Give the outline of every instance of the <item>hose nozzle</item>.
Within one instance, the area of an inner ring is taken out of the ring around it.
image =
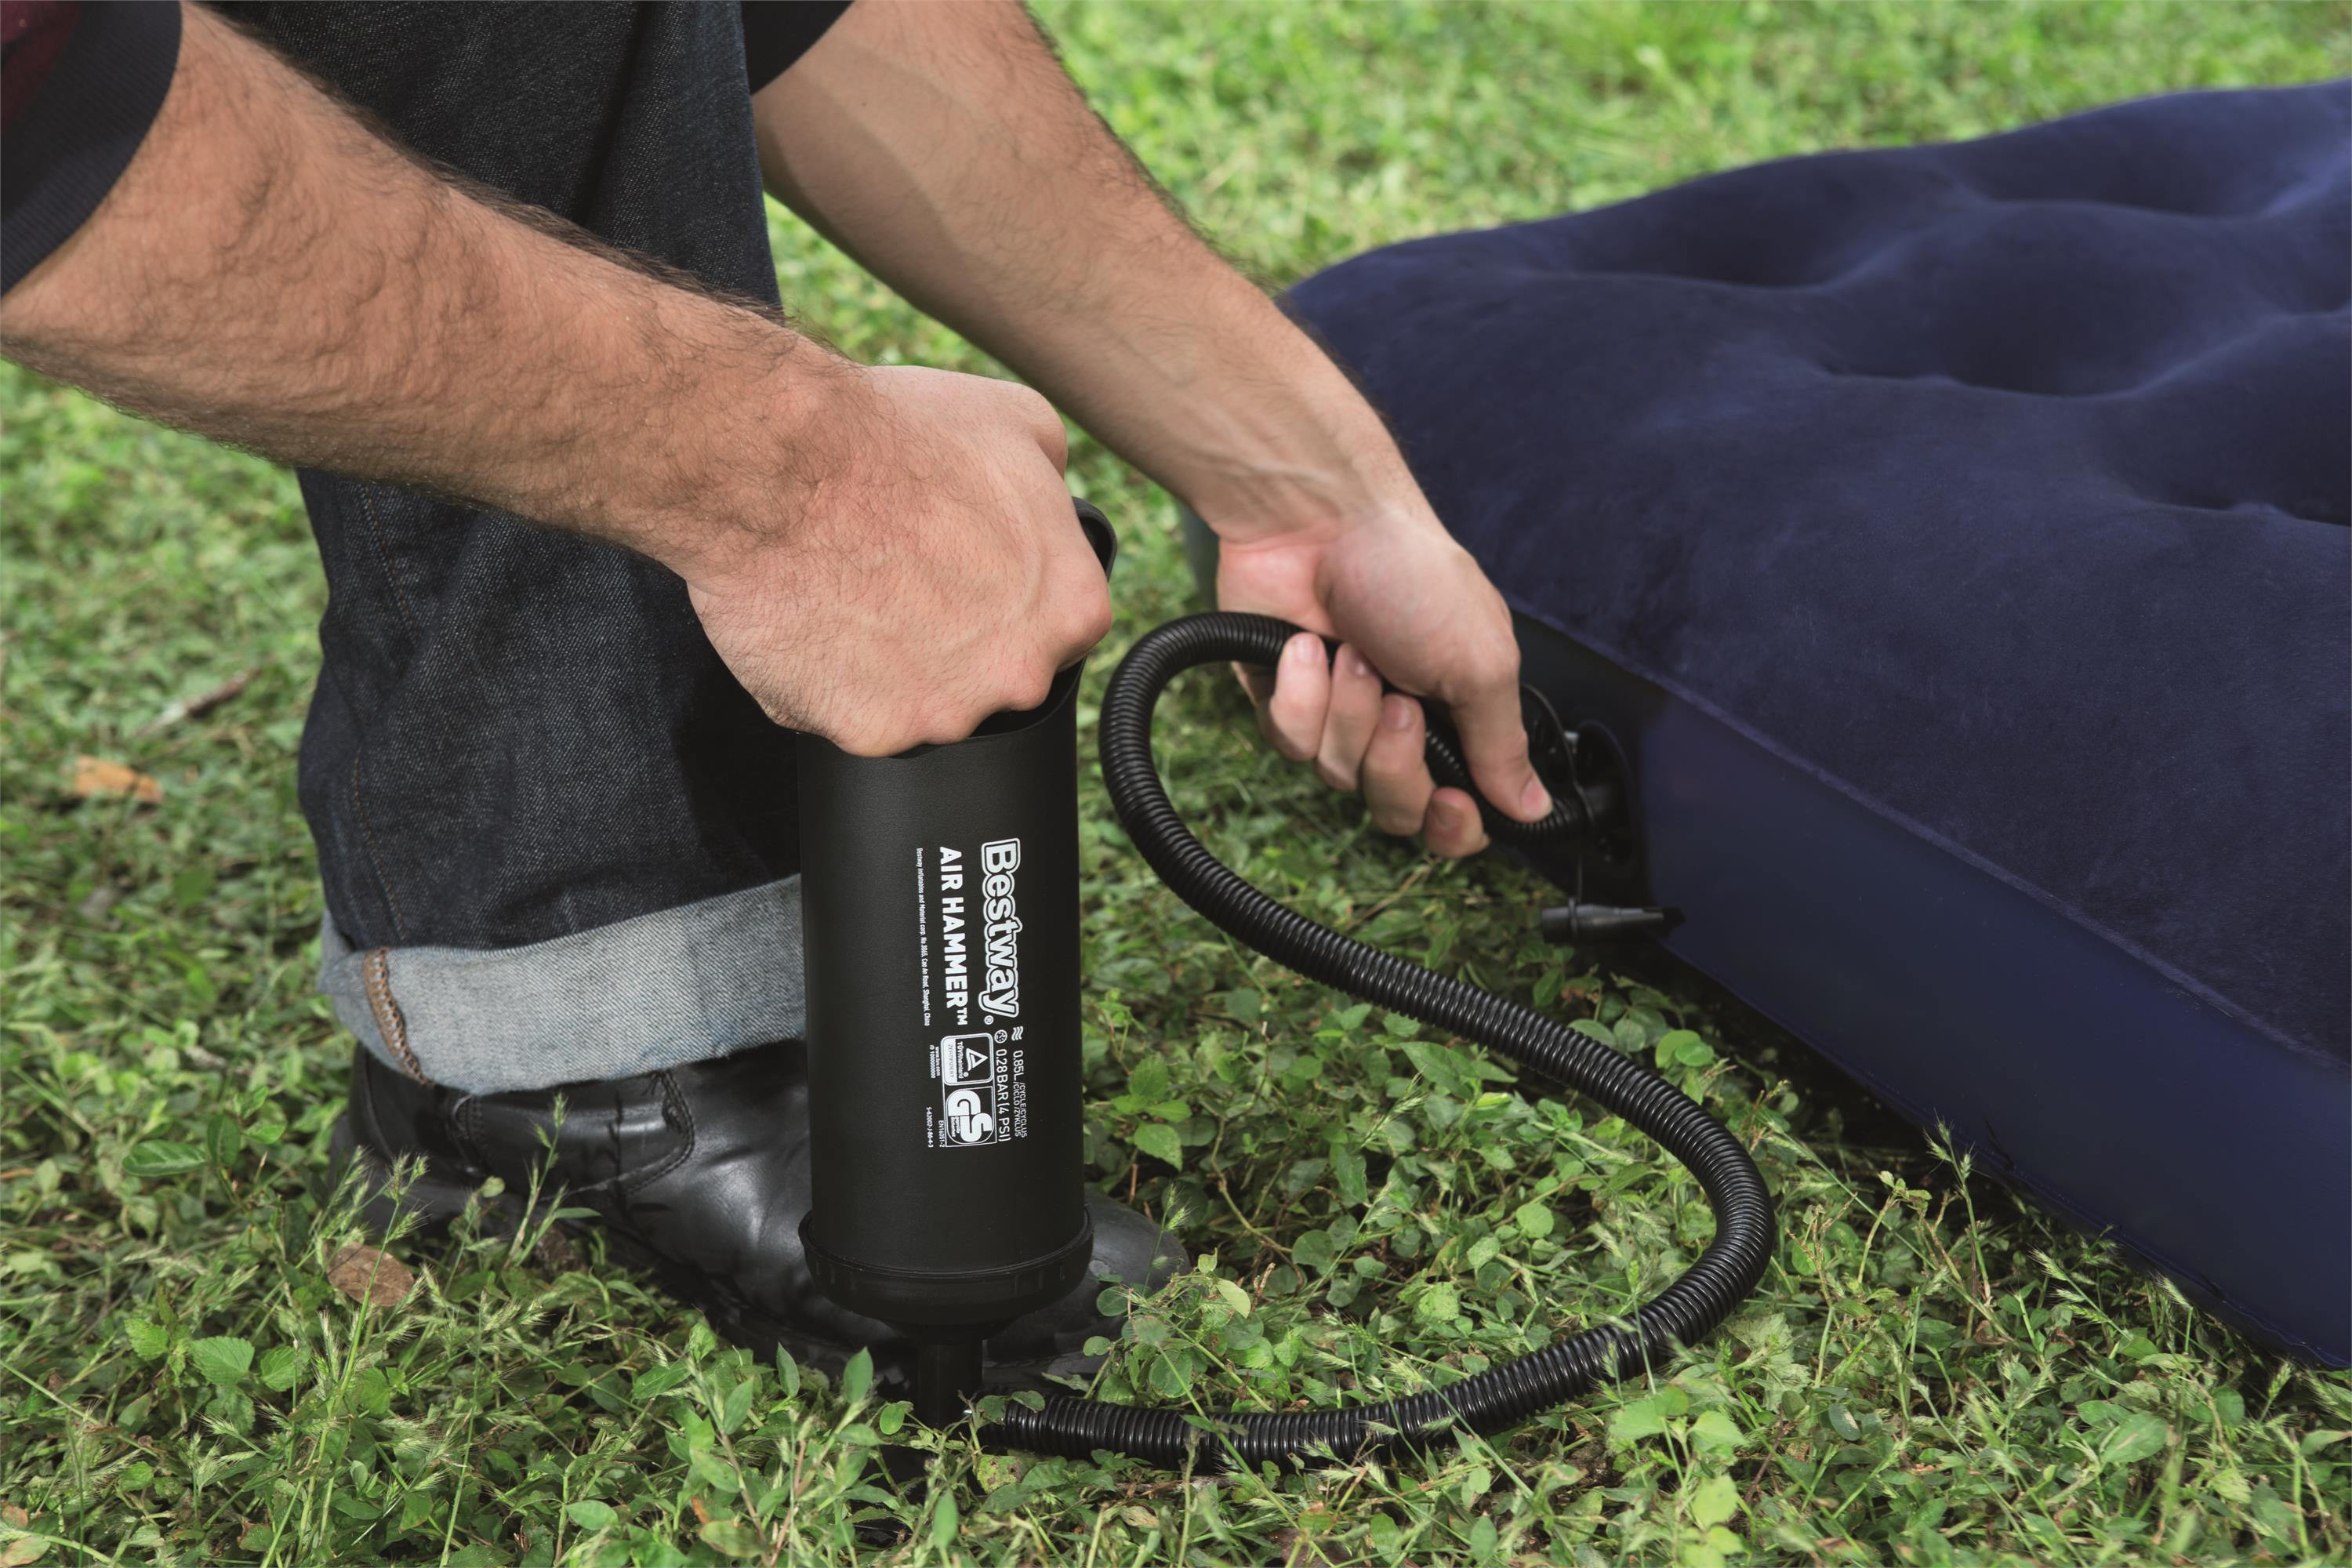
[[[1678,922],[1678,911],[1660,907],[1620,907],[1579,902],[1543,910],[1540,918],[1541,933],[1545,941],[1555,943],[1625,941],[1640,935],[1661,934]]]

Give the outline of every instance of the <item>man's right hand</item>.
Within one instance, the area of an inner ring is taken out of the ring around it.
[[[172,88],[136,155],[92,217],[0,300],[0,352],[130,407],[294,463],[436,489],[624,545],[678,570],[719,652],[770,715],[866,754],[961,738],[995,710],[1033,705],[1108,626],[1107,587],[1064,488],[1065,432],[1045,399],[1013,384],[924,370],[857,368],[760,312],[651,275],[583,235],[554,237],[545,218],[417,164],[203,6],[187,6]]]
[[[1057,671],[1080,658],[1109,627],[1106,576],[1076,519],[1064,480],[1066,434],[1045,398],[1016,384],[930,369],[842,367],[822,405],[800,428],[810,439],[744,470],[745,487],[730,509],[743,520],[674,559],[714,647],[747,689],[778,722],[822,735],[857,755],[888,755],[918,744],[959,741],[992,714],[1039,704]]]

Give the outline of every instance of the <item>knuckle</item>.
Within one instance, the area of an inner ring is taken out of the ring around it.
[[[1520,660],[1516,640],[1507,635],[1476,638],[1464,655],[1465,669],[1472,678],[1484,683],[1517,680]]]
[[[1091,605],[1087,622],[1087,640],[1089,647],[1102,640],[1111,630],[1114,619],[1114,611],[1107,592],[1097,595]]]
[[[1486,755],[1483,761],[1489,765],[1514,766],[1526,764],[1529,758],[1529,747],[1524,728],[1515,725],[1499,738],[1492,739],[1484,749]]]
[[[993,713],[1023,710],[1034,707],[1043,700],[1052,681],[1051,660],[1042,649],[1006,663],[994,670],[981,689],[982,710],[969,721],[974,726]]]
[[[1319,731],[1328,693],[1309,678],[1286,673],[1276,678],[1270,698],[1271,706],[1288,722],[1305,730]]]
[[[1016,384],[1013,384],[1016,396],[1013,408],[1016,415],[1024,419],[1034,428],[1041,442],[1049,452],[1059,453],[1066,449],[1066,435],[1058,412],[1048,399],[1032,388]]]
[[[1472,679],[1482,688],[1503,689],[1516,688],[1518,682],[1518,660],[1515,651],[1507,650],[1502,653],[1475,657],[1472,662]]]
[[[1398,801],[1401,807],[1423,812],[1435,786],[1418,752],[1401,755],[1367,757],[1363,770],[1369,784]]]
[[[1277,716],[1271,727],[1271,732],[1276,750],[1287,760],[1297,763],[1310,761],[1315,755],[1316,749],[1311,742],[1302,742],[1293,730],[1285,725]]]
[[[902,737],[895,727],[865,723],[854,723],[841,728],[830,738],[838,748],[853,756],[872,758],[890,755],[914,742]]]
[[[987,715],[970,711],[962,705],[936,707],[928,710],[917,739],[908,744],[948,745],[965,739]]]
[[[1098,644],[1112,627],[1113,611],[1107,593],[1095,593],[1085,599],[1081,612],[1075,618],[1072,629],[1073,651],[1083,652]]]

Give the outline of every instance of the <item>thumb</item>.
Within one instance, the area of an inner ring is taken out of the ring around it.
[[[1480,794],[1504,815],[1523,822],[1539,821],[1551,808],[1551,798],[1531,763],[1516,679],[1485,684],[1466,700],[1453,705],[1453,712],[1462,742],[1465,760]]]

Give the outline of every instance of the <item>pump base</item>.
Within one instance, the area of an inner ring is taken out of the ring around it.
[[[977,1339],[1031,1311],[1064,1298],[1087,1277],[1095,1245],[1092,1215],[1081,1208],[1079,1229],[1066,1245],[1045,1256],[985,1272],[900,1270],[854,1262],[828,1250],[815,1236],[814,1211],[803,1219],[799,1232],[812,1278],[827,1297],[848,1310],[887,1322],[922,1341],[924,1329],[949,1329]]]
[[[983,1344],[977,1338],[918,1342],[912,1412],[919,1421],[935,1428],[948,1427],[961,1421],[983,1384]]]

